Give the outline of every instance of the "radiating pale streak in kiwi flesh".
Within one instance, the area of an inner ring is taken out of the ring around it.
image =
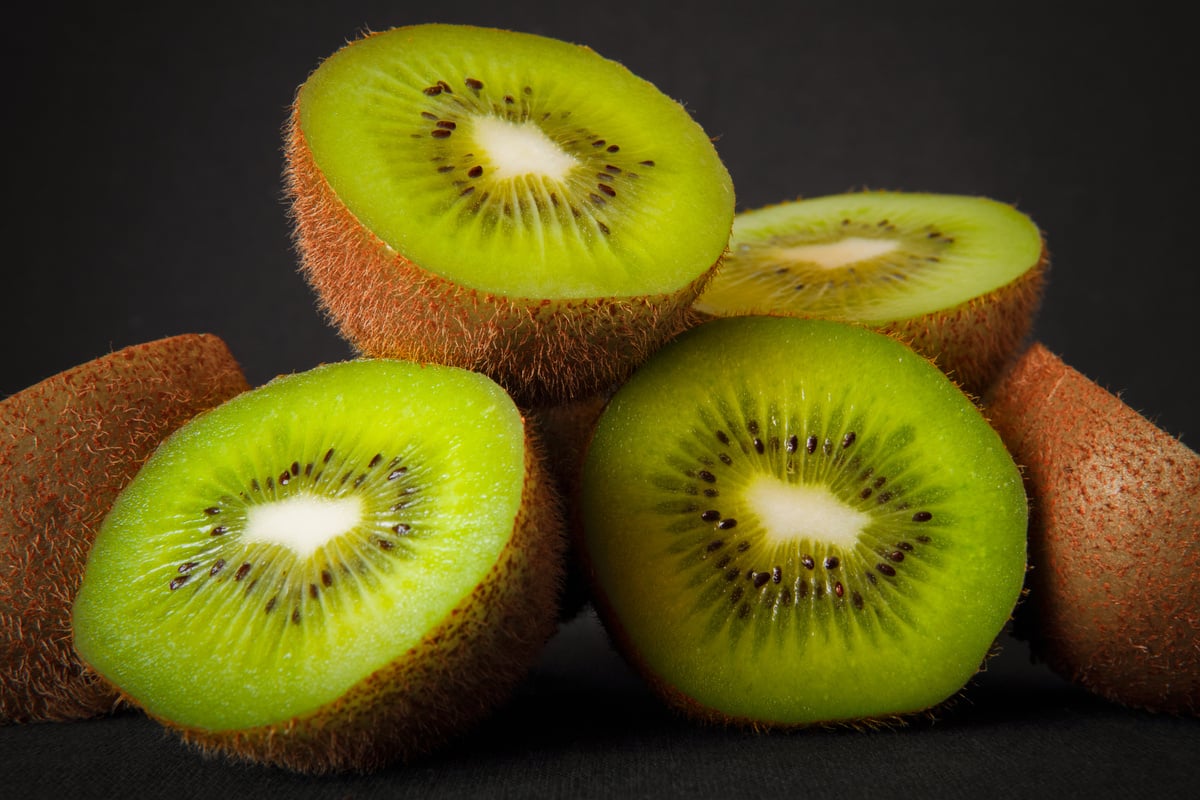
[[[852,264],[878,257],[894,251],[900,247],[900,242],[893,239],[868,239],[860,237],[848,237],[827,243],[808,244],[777,248],[768,252],[782,261],[810,264],[826,270],[836,269]]]
[[[539,175],[562,181],[579,162],[553,142],[537,124],[528,121],[516,123],[495,116],[483,115],[474,118],[474,133],[476,141],[492,160],[492,177],[499,180],[526,175]]]
[[[744,499],[760,520],[768,540],[780,544],[801,539],[808,539],[852,549],[863,531],[872,521],[871,515],[850,507],[839,499],[823,485],[794,484],[784,482],[773,476],[764,474],[752,481],[744,490]]]
[[[301,558],[306,558],[330,541],[354,529],[362,521],[362,501],[359,495],[330,498],[308,493],[301,493],[267,503],[252,505],[247,509],[247,522],[243,537],[246,542],[274,544],[288,547]]]

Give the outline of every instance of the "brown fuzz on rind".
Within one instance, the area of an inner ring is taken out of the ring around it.
[[[181,728],[162,721],[203,752],[246,762],[271,764],[305,774],[366,773],[396,762],[407,762],[426,755],[475,725],[508,699],[518,682],[526,676],[557,625],[564,539],[560,509],[542,460],[541,446],[526,422],[526,470],[521,506],[514,522],[514,534],[487,577],[421,643],[396,662],[365,679],[335,703],[309,716],[274,725],[240,731],[218,732]]]
[[[70,610],[94,534],[116,496],[166,436],[194,416],[249,388],[245,378],[223,341],[216,336],[187,334],[128,347],[54,376],[0,402],[0,600],[0,723],[74,720],[103,714],[115,708],[117,695],[78,661],[71,644]]]
[[[560,605],[560,622],[567,622],[579,615],[590,602],[590,591],[583,575],[582,557],[580,553],[575,530],[581,526],[578,513],[580,482],[585,451],[595,424],[616,387],[578,399],[530,411],[529,417],[544,443],[548,470],[562,504],[565,524],[568,529],[568,541],[563,589]]]
[[[720,262],[676,294],[558,300],[510,298],[482,292],[453,283],[406,259],[366,228],[339,199],[316,164],[300,126],[298,106],[293,106],[285,134],[285,182],[301,271],[315,292],[321,309],[349,343],[365,356],[405,359],[451,365],[482,372],[504,387],[522,407],[546,405],[581,397],[620,382],[660,344],[687,327],[690,307]]]
[[[988,401],[988,415],[1024,471],[1031,502],[1029,595],[1018,611],[1016,633],[1029,640],[1032,652],[1062,676],[1115,703],[1153,711],[1200,715],[1200,456],[1036,342],[1003,378]]]
[[[967,393],[977,399],[984,396],[1027,344],[1043,295],[1049,261],[1044,247],[1039,263],[1011,283],[949,309],[887,324],[878,328],[882,332],[896,336],[933,361]]]

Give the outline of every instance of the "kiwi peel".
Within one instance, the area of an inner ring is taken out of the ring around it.
[[[73,611],[76,647],[83,660],[120,690],[129,701],[203,749],[307,773],[368,770],[431,751],[499,705],[528,669],[556,623],[563,541],[559,512],[532,436],[508,395],[485,376],[455,368],[386,360],[356,360],[281,377],[202,416],[168,439],[116,501],[96,539]]]
[[[70,610],[93,538],[111,504],[160,441],[190,418],[248,389],[246,379],[222,339],[209,334],[186,334],[130,346],[59,373],[0,402],[0,578],[0,723],[58,721],[87,718],[113,711],[118,699],[112,689],[82,666],[71,647]]]
[[[729,255],[695,305],[702,318],[743,314],[782,314],[853,322],[896,335],[933,360],[967,392],[980,398],[1026,343],[1040,302],[1049,261],[1044,240],[1034,221],[1013,207],[987,198],[945,194],[868,191],[801,199],[741,213],[735,217]]]
[[[655,354],[617,391],[601,416],[587,450],[582,480],[580,541],[595,604],[616,645],[670,705],[701,719],[769,728],[891,720],[926,711],[958,693],[980,667],[1016,604],[1024,576],[1026,503],[1020,474],[995,432],[972,403],[942,372],[899,341],[858,326],[829,321],[748,316],[710,321],[684,334]]]
[[[1035,342],[1006,374],[986,402],[991,420],[1023,469],[1031,502],[1029,595],[1016,617],[1014,633],[1028,640],[1033,654],[1067,679],[1115,703],[1152,711],[1200,716],[1200,456],[1050,351],[1043,343]]]
[[[456,25],[420,25],[367,35],[328,57],[297,92],[287,131],[287,184],[301,267],[332,323],[365,355],[445,363],[483,372],[502,384],[522,405],[553,403],[589,394],[617,382],[668,337],[685,327],[690,307],[724,254],[733,218],[733,185],[710,140],[680,105],[620,65],[582,47],[529,34]]]

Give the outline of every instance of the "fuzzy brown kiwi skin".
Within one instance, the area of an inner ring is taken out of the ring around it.
[[[562,503],[565,523],[573,529],[579,528],[578,512],[582,467],[586,449],[598,420],[617,386],[582,398],[536,409],[530,411],[530,418],[545,445],[548,469]],[[564,587],[560,609],[560,620],[565,623],[578,616],[589,603],[590,591],[584,578],[581,563],[580,546],[572,533],[569,537],[565,567]]]
[[[203,754],[247,763],[272,765],[303,774],[368,773],[393,763],[407,763],[428,755],[470,729],[508,699],[518,682],[528,673],[557,624],[564,546],[561,511],[543,461],[544,455],[531,427],[527,422],[525,476],[520,509],[515,519],[513,536],[485,579],[430,633],[401,659],[362,680],[336,703],[309,715],[278,724],[237,731],[212,731],[178,726],[168,720],[158,720]]]
[[[505,388],[522,407],[537,407],[573,400],[620,382],[661,344],[690,325],[691,306],[717,270],[725,252],[703,274],[676,293],[560,300],[510,298],[464,287],[431,272],[401,255],[366,228],[340,200],[318,167],[300,126],[298,94],[285,129],[285,184],[300,270],[316,293],[320,307],[342,336],[363,355],[448,364],[484,373]]]
[[[1035,266],[1010,283],[952,308],[884,325],[880,331],[892,334],[932,360],[974,399],[979,400],[987,393],[1028,342],[1043,296],[1049,264],[1048,252],[1043,244],[1041,256]]]
[[[1022,468],[1031,502],[1028,600],[1018,609],[1015,634],[1028,640],[1033,654],[1063,677],[1114,703],[1150,711],[1200,716],[1200,456],[1066,363],[1036,341],[1006,374],[986,401],[988,416]]]
[[[96,530],[113,501],[162,439],[194,416],[248,389],[245,377],[223,341],[209,334],[187,334],[128,347],[49,378],[0,402],[0,578],[0,724],[83,719],[113,711],[118,695],[78,661],[71,644],[70,610]]]

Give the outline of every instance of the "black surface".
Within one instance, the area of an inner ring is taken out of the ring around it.
[[[516,28],[584,43],[625,64],[683,102],[711,135],[734,178],[740,209],[860,187],[980,194],[1017,204],[1045,229],[1055,266],[1036,334],[1064,358],[1194,445],[1198,437],[1195,308],[1200,282],[1192,253],[1197,212],[1193,114],[1196,61],[1189,29],[1147,6],[1091,8],[1084,17],[1033,4],[793,3],[782,9],[751,4],[569,4],[558,1],[519,5],[382,3],[203,5],[187,11],[51,3],[6,20],[4,256],[1,397],[109,350],[175,333],[206,330],[224,338],[254,383],[351,354],[320,316],[296,268],[281,193],[281,127],[294,90],[318,61],[361,30],[427,21],[462,22]],[[595,623],[586,616],[559,635],[522,691],[482,729],[424,763],[360,778],[319,780],[199,758],[136,714],[87,723],[0,727],[0,791],[10,798],[54,793],[69,796],[664,796],[779,793],[813,796],[944,795],[1187,796],[1200,779],[1200,722],[1122,710],[1071,688],[1035,664],[1016,641],[938,721],[895,730],[762,736],[693,726],[664,712],[612,653]]]

